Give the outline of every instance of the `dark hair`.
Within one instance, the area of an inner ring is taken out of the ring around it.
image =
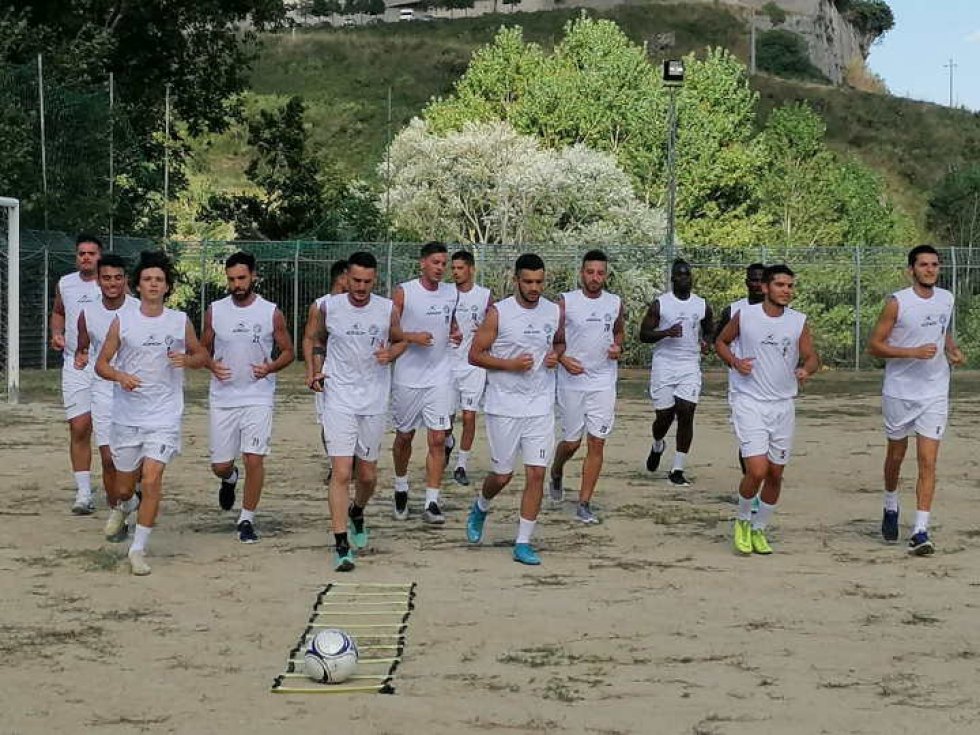
[[[333,288],[339,278],[347,272],[348,268],[348,261],[345,259],[341,259],[334,262],[331,266],[329,273],[330,288]]]
[[[75,250],[77,251],[78,246],[84,243],[92,243],[96,245],[101,252],[103,249],[103,245],[100,239],[93,235],[86,233],[80,233],[77,237],[75,243]]]
[[[115,253],[107,253],[101,255],[97,263],[97,272],[101,272],[102,268],[117,268],[122,269],[125,274],[126,262],[123,257]]]
[[[926,244],[919,245],[911,249],[908,254],[908,266],[913,268],[919,255],[924,254],[929,254],[939,256],[938,251],[933,246]]]
[[[253,254],[242,251],[238,251],[229,256],[225,262],[225,268],[227,269],[239,265],[245,265],[249,271],[254,273],[256,269],[256,259]]]
[[[686,267],[690,270],[690,265],[685,259],[678,258],[673,261],[671,268],[671,274],[673,275],[676,271],[682,267]]]
[[[348,267],[355,266],[376,270],[378,266],[377,260],[373,254],[365,251],[359,251],[350,255],[347,260]]]
[[[753,271],[765,271],[766,267],[764,264],[756,262],[751,264],[746,267],[746,277],[749,277]]]
[[[430,241],[421,246],[420,253],[420,258],[425,258],[433,254],[444,253],[448,253],[448,250],[445,244],[437,241]]]
[[[786,275],[795,278],[795,273],[785,264],[777,264],[766,267],[763,276],[763,282],[769,284],[776,275]]]
[[[592,249],[585,253],[582,258],[582,266],[587,262],[596,261],[608,263],[608,257],[602,250],[596,249]]]
[[[163,271],[168,288],[165,297],[169,296],[172,291],[176,281],[176,275],[171,260],[163,250],[156,251],[142,251],[138,261],[131,275],[130,282],[132,288],[135,292],[138,288],[142,271],[151,268],[158,268]]]
[[[519,275],[521,270],[528,270],[533,271],[545,269],[545,265],[541,257],[533,253],[525,253],[518,257],[515,264],[515,275]]]
[[[460,260],[471,266],[475,266],[475,260],[473,255],[470,251],[460,250],[452,254],[451,259],[453,261]]]

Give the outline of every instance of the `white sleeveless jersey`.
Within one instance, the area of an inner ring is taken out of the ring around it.
[[[434,343],[427,347],[411,343],[395,363],[393,375],[394,384],[407,387],[418,388],[448,383],[451,376],[450,339],[451,321],[457,298],[457,291],[455,285],[440,282],[436,291],[427,291],[417,279],[400,284],[404,294],[404,303],[400,321],[401,328],[406,332],[430,332],[434,338]]]
[[[701,323],[706,313],[706,301],[693,293],[687,300],[680,300],[672,293],[667,292],[658,297],[660,316],[657,330],[665,330],[678,323],[682,325],[683,331],[681,337],[665,337],[654,344],[652,359],[652,373],[656,373],[656,379],[661,382],[672,376],[680,376],[700,371],[700,357]]]
[[[736,373],[731,377],[730,392],[743,394],[760,401],[777,401],[795,397],[798,390],[798,382],[795,374],[799,361],[799,341],[807,318],[803,313],[787,307],[780,317],[771,317],[764,312],[763,303],[744,306],[739,311],[739,348],[743,358],[754,358],[751,374],[746,376]]]
[[[608,351],[614,341],[613,329],[619,314],[621,301],[619,296],[603,291],[598,298],[590,298],[580,289],[563,294],[565,312],[564,325],[566,347],[565,355],[578,360],[586,370],[581,375],[571,375],[562,367],[558,366],[558,386],[567,390],[595,391],[615,389],[618,372],[618,361],[608,358]]]
[[[101,297],[95,303],[87,304],[83,309],[90,343],[89,350],[89,365],[94,365],[103,346],[110,327],[116,316],[122,313],[135,312],[139,310],[140,301],[130,295],[126,295],[122,304],[116,310],[110,310],[105,307]],[[111,395],[113,383],[101,378],[96,375],[92,390]]]
[[[388,345],[392,303],[389,299],[372,294],[367,305],[358,308],[352,305],[347,294],[328,296],[324,303],[328,336],[325,369],[326,374],[323,403],[325,423],[330,421],[330,413],[334,411],[350,415],[379,415],[387,412],[391,381],[391,366],[378,364],[375,352]]]
[[[102,295],[96,277],[89,281],[83,280],[78,272],[73,272],[61,277],[58,283],[58,287],[65,313],[65,348],[63,352],[63,358],[66,363],[73,363],[78,341],[78,318],[82,310],[86,307],[101,301]]]
[[[455,308],[456,320],[462,334],[462,340],[459,346],[451,349],[452,365],[454,370],[463,370],[478,369],[468,363],[468,355],[475,333],[484,320],[490,298],[490,289],[474,284],[468,292],[457,291],[458,297]]]
[[[931,298],[923,299],[910,287],[892,294],[898,303],[898,316],[887,342],[890,346],[909,348],[931,343],[936,345],[937,351],[934,357],[928,360],[900,358],[891,358],[886,361],[883,390],[883,395],[899,399],[922,401],[947,396],[949,391],[950,369],[945,353],[945,341],[947,332],[951,323],[954,303],[953,295],[945,289],[935,288]]]
[[[557,304],[541,296],[535,308],[525,308],[512,296],[494,305],[499,315],[497,336],[490,350],[491,356],[508,359],[527,353],[533,357],[533,368],[525,373],[499,370],[487,370],[487,385],[485,397],[485,410],[486,414],[514,417],[544,416],[552,412],[555,400],[555,371],[544,366],[545,355],[552,350],[553,339],[559,324],[559,309]]]
[[[257,295],[250,305],[243,307],[237,306],[230,295],[211,304],[211,322],[214,333],[213,356],[231,370],[231,377],[224,382],[211,375],[209,397],[211,407],[226,408],[261,405],[273,406],[277,375],[273,374],[257,380],[252,373],[252,365],[271,361],[274,346],[273,323],[276,305]]]
[[[184,405],[183,389],[184,371],[171,365],[167,354],[171,352],[186,352],[186,331],[188,320],[183,312],[165,308],[162,314],[156,317],[147,317],[138,309],[117,315],[120,326],[120,347],[116,356],[115,367],[120,371],[137,376],[142,383],[135,391],[125,391],[117,382],[114,386],[113,403],[113,422],[122,425],[158,429],[179,429]]]

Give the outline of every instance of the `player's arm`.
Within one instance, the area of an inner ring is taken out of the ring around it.
[[[805,381],[819,370],[820,362],[808,323],[805,323],[799,339],[799,352],[801,364],[796,371],[796,377],[801,382]]]
[[[711,343],[708,336],[714,334],[713,315],[711,307],[706,302],[705,307],[705,315],[700,324],[701,329],[700,332],[701,336],[700,341],[702,353],[707,354],[710,350]]]
[[[671,337],[678,336],[677,332],[679,331],[677,325],[672,325],[669,329],[663,330],[658,329],[660,321],[660,310],[659,301],[655,299],[651,304],[641,323],[640,330],[640,341],[644,343],[655,343],[666,337]]]
[[[105,340],[96,361],[95,371],[98,376],[106,380],[119,383],[122,388],[129,391],[133,390],[141,384],[138,377],[115,369],[111,364],[117,353],[121,343],[119,318],[115,317],[109,329]]]
[[[305,367],[307,387],[316,391],[322,390],[323,364],[325,360],[327,334],[325,325],[326,321],[324,311],[317,307],[317,303],[313,301],[308,310],[308,314],[301,343]]]
[[[293,362],[295,358],[295,351],[292,339],[289,333],[284,315],[280,309],[276,308],[273,315],[273,339],[279,355],[273,360],[265,362],[260,366],[253,367],[253,372],[258,377],[265,377],[270,374],[279,372]],[[262,372],[262,376],[256,373]]]
[[[391,312],[391,319],[389,329],[389,344],[386,349],[388,361],[391,362],[397,359],[404,353],[407,348],[409,343],[406,338],[406,333],[401,329],[400,318],[402,312],[393,305]],[[396,295],[400,292],[403,294],[400,288],[396,291]],[[394,297],[392,300],[394,305]]]
[[[564,355],[566,348],[564,320],[564,309],[559,305],[559,317],[558,324],[553,337],[551,348],[546,355],[544,361],[544,366],[549,369],[555,368]]]
[[[402,331],[399,325],[399,331],[400,339],[396,340],[392,336],[392,350],[396,348],[395,342],[402,342],[404,343],[395,357],[403,353],[409,344],[414,344],[422,346],[431,346],[434,342],[434,338],[432,334],[428,332],[410,332]],[[392,296],[393,306],[392,312],[394,316],[396,313],[400,324],[400,318],[403,314],[405,298],[404,290],[401,286],[397,286]]]
[[[952,366],[957,367],[964,365],[966,361],[965,356],[958,346],[951,332],[947,331],[945,342],[945,351],[947,359]]]
[[[559,310],[559,326],[554,337],[553,344],[562,344],[563,348],[558,357],[558,364],[561,364],[567,371],[570,375],[578,375],[583,373],[584,369],[578,360],[566,354],[565,327],[565,314],[566,308],[563,296],[558,302]]]
[[[887,301],[872,332],[868,342],[867,350],[872,356],[882,358],[930,359],[937,353],[937,346],[931,343],[909,348],[895,346],[888,344],[888,339],[897,321],[899,310],[898,301],[893,295]]]
[[[220,357],[216,358],[213,356],[215,339],[215,333],[213,327],[213,320],[211,307],[209,306],[205,313],[204,322],[201,339],[201,344],[207,355],[208,359],[205,367],[219,380],[223,381],[231,378],[232,374],[231,369],[223,364]]]
[[[185,353],[170,353],[169,358],[172,365],[181,368],[199,369],[208,366],[211,360],[207,351],[198,339],[196,332],[189,319],[185,318]]]
[[[87,366],[89,359],[90,337],[87,330],[87,326],[84,308],[79,315],[77,324],[78,332],[78,337],[77,346],[74,357],[74,367],[77,369],[83,369]]]
[[[59,351],[63,350],[65,346],[65,332],[66,316],[63,301],[60,292],[60,287],[56,285],[55,292],[55,297],[51,315],[49,319],[49,324],[51,336],[50,343],[52,349]]]
[[[716,341],[724,328],[731,319],[731,304],[725,306],[720,315],[716,326],[713,339]]]
[[[613,343],[610,347],[607,355],[609,359],[618,360],[622,357],[625,341],[625,334],[626,320],[624,308],[622,301],[621,301],[618,315],[613,325]]]
[[[750,357],[744,358],[736,358],[729,345],[739,336],[740,312],[732,317],[721,331],[715,341],[715,350],[717,355],[727,366],[743,375],[750,375],[754,358]]]

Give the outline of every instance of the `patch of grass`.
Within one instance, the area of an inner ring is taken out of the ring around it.
[[[78,645],[88,648],[96,648],[100,640],[105,634],[105,630],[99,626],[85,624],[77,628],[62,629],[43,626],[27,625],[0,625],[0,653],[9,656],[28,656],[37,649],[49,649],[54,646],[65,645]],[[15,663],[11,657],[6,663]]]
[[[86,571],[112,571],[116,569],[121,560],[121,555],[111,548],[101,547],[97,549],[70,550],[58,550],[57,557],[63,559],[76,559],[82,561]]]
[[[941,618],[935,616],[927,613],[922,613],[914,611],[910,611],[907,617],[901,622],[906,625],[935,625],[942,622]]]
[[[568,686],[567,681],[554,677],[548,680],[543,693],[543,698],[569,703],[583,699],[575,690]]]

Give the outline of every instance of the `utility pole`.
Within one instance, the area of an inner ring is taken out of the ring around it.
[[[756,42],[756,31],[755,14],[753,13],[750,17],[750,47],[749,70],[750,75],[755,75],[757,71]]]
[[[949,106],[951,109],[954,105],[954,69],[959,65],[954,62],[953,58],[950,58],[948,64],[942,65],[949,70]]]

